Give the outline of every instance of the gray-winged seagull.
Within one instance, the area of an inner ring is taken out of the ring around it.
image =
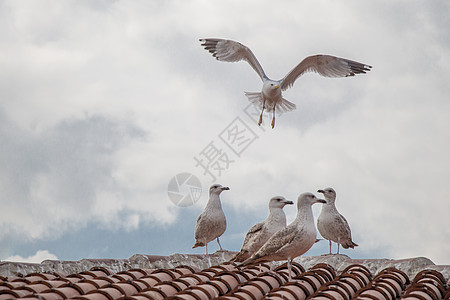
[[[288,260],[288,266],[289,274],[291,274],[291,263],[294,258],[307,252],[313,245],[316,241],[316,234],[317,236],[312,209],[312,205],[316,203],[325,203],[325,200],[317,198],[314,194],[307,192],[308,193],[303,193],[298,197],[297,206],[298,211],[295,220],[286,227],[278,231],[270,237],[268,241],[253,255],[242,263],[243,265],[256,262],[271,261]]]
[[[209,192],[209,199],[207,204],[203,212],[199,216],[196,221],[195,234],[195,245],[191,248],[201,247],[205,246],[206,256],[208,253],[207,248],[207,244],[212,240],[216,239],[221,251],[223,250],[221,246],[219,241],[219,237],[225,232],[226,228],[226,219],[224,213],[222,209],[220,198],[219,196],[221,192],[225,190],[229,190],[229,187],[224,187],[219,184],[215,184],[210,187]]]
[[[323,194],[326,200],[326,204],[323,204],[320,214],[317,221],[317,225],[319,232],[322,236],[324,238],[329,241],[330,250],[329,254],[331,254],[332,241],[337,243],[337,254],[339,254],[339,245],[346,249],[349,248],[353,248],[358,245],[352,241],[351,230],[346,219],[339,213],[335,205],[336,193],[333,188],[327,188],[322,190],[318,190],[318,192]]]
[[[262,124],[262,116],[265,109],[273,112],[273,116],[271,125],[274,129],[275,121],[275,111],[281,113],[290,111],[296,108],[295,104],[287,100],[282,97],[282,92],[292,86],[298,77],[307,72],[315,72],[326,77],[347,77],[366,72],[371,70],[372,66],[354,61],[329,55],[315,55],[306,57],[283,78],[279,80],[273,80],[268,78],[253,52],[246,46],[238,42],[230,40],[215,38],[199,39],[202,44],[218,61],[235,62],[242,60],[247,61],[250,65],[257,73],[263,82],[263,84],[261,92],[245,92],[248,100],[260,108],[261,112],[258,125]]]
[[[229,261],[236,262],[242,262],[247,259],[263,246],[266,241],[276,232],[286,226],[286,216],[283,210],[284,206],[288,204],[293,204],[293,202],[288,200],[281,196],[274,196],[269,201],[269,215],[263,222],[255,224],[247,233],[243,242],[242,249]]]

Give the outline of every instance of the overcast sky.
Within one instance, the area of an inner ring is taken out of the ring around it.
[[[203,248],[192,249],[195,220],[207,202],[207,190],[213,181],[232,188],[221,195],[229,226],[221,239],[224,249],[238,250],[249,227],[267,217],[269,198],[278,194],[295,201],[301,193],[331,186],[337,191],[337,208],[349,221],[357,249],[342,251],[353,258],[401,258],[425,256],[437,264],[450,264],[450,34],[449,1],[246,1],[90,1],[0,1],[0,259],[39,261],[44,259],[127,258],[134,254],[205,253]],[[200,46],[198,38],[220,37],[239,41],[252,49],[270,78],[280,79],[306,56],[319,53],[340,56],[372,65],[372,72],[350,78],[329,79],[313,74],[304,75],[284,94],[298,109],[277,117],[275,129],[270,128],[268,118],[260,128],[243,91],[260,91],[260,79],[247,63],[220,63]],[[177,206],[168,198],[168,184],[173,177],[185,171],[200,181],[203,192],[196,204],[186,207]],[[206,172],[197,161],[206,162],[206,154],[220,150],[220,158]],[[328,243],[322,240],[305,255],[319,255],[328,252]],[[289,222],[296,216],[295,205],[284,208]],[[316,204],[313,211],[317,217],[321,206]],[[212,242],[209,251],[219,248]]]

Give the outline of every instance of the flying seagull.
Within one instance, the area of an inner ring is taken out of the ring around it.
[[[308,56],[296,66],[283,78],[279,80],[273,80],[268,78],[253,52],[246,46],[238,42],[230,40],[214,38],[209,38],[205,39],[200,39],[202,46],[212,54],[218,61],[235,62],[243,60],[247,61],[250,65],[257,73],[263,82],[263,84],[261,92],[245,92],[248,100],[260,108],[261,112],[258,125],[262,124],[262,116],[265,109],[273,112],[273,116],[271,125],[274,129],[275,121],[275,111],[282,113],[290,111],[296,108],[295,104],[287,100],[282,97],[282,92],[292,86],[297,79],[306,72],[315,72],[326,77],[347,77],[352,76],[370,71],[372,66],[354,61],[329,55],[318,55]]]
[[[292,261],[294,258],[305,253],[313,246],[316,241],[316,231],[312,209],[312,205],[316,203],[325,203],[325,200],[317,198],[314,194],[307,192],[308,193],[303,193],[298,197],[297,206],[298,211],[295,220],[287,226],[273,234],[265,244],[254,254],[242,263],[242,265],[267,261],[271,261],[288,260],[288,270],[290,275]]]
[[[263,222],[255,224],[247,233],[243,242],[242,249],[229,261],[236,262],[242,262],[255,253],[274,233],[283,228],[286,227],[286,216],[283,210],[284,206],[288,204],[293,204],[293,202],[288,200],[281,196],[274,196],[269,201],[269,215]]]
[[[223,250],[221,246],[219,241],[219,237],[225,232],[227,224],[226,223],[226,219],[224,213],[222,209],[221,202],[219,196],[223,190],[229,190],[229,187],[224,187],[219,184],[215,184],[210,187],[209,192],[209,199],[207,204],[203,212],[199,216],[196,221],[195,234],[195,245],[191,248],[201,247],[205,246],[206,256],[208,253],[207,248],[207,244],[212,240],[216,239],[219,246],[220,250]]]
[[[326,203],[322,207],[321,212],[319,216],[317,221],[317,225],[319,232],[323,238],[329,241],[330,250],[329,254],[331,254],[332,241],[337,243],[337,254],[339,254],[339,245],[346,249],[349,248],[353,248],[358,245],[352,241],[351,230],[345,217],[340,214],[337,209],[335,205],[336,193],[333,188],[327,188],[322,190],[318,190],[318,193],[322,193],[326,199]]]

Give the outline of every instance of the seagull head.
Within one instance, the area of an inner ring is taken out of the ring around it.
[[[219,195],[222,191],[231,189],[229,187],[225,187],[219,184],[214,184],[210,187],[209,192],[210,195],[215,194]]]
[[[316,203],[326,203],[326,201],[322,199],[317,198],[315,195],[309,192],[304,192],[306,193],[303,193],[298,197],[297,208],[300,209],[300,207],[305,206],[310,206]]]
[[[274,196],[276,197],[272,197],[269,202],[269,209],[274,208],[282,208],[286,205],[291,204],[293,204],[293,202],[289,200],[286,200],[284,197],[280,196]]]
[[[334,202],[336,197],[336,193],[334,189],[330,187],[327,188],[318,190],[317,192],[323,194],[327,202]]]
[[[280,83],[277,81],[269,80],[265,80],[263,84],[262,93],[267,97],[273,99],[271,98],[276,98],[281,97],[281,92]]]

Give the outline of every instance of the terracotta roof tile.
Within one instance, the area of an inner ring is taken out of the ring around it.
[[[286,264],[275,266],[270,263],[240,267],[233,263],[222,263],[202,269],[185,265],[168,268],[151,267],[147,262],[144,268],[132,267],[130,260],[126,260],[130,268],[126,270],[116,268],[118,260],[88,260],[88,265],[92,265],[91,269],[68,275],[59,272],[32,272],[24,276],[0,276],[0,299],[81,299],[104,300],[124,299],[131,300],[164,299],[282,299],[417,299],[450,299],[449,276],[450,267],[440,266],[429,268],[423,267],[420,272],[412,272],[411,264],[418,261],[409,260],[390,261],[386,260],[348,260],[338,257],[338,268],[333,257],[317,258],[318,263],[312,264],[315,258],[308,258],[306,265],[294,261],[290,275]],[[142,262],[146,257],[158,263],[155,256],[138,256]],[[419,262],[427,262],[423,258]],[[200,258],[195,256],[195,262]]]

